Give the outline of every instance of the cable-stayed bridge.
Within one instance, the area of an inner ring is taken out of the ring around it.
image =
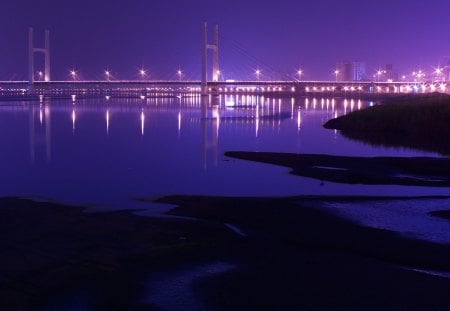
[[[7,99],[41,99],[45,97],[70,97],[74,99],[81,97],[142,97],[140,98],[171,96],[198,96],[241,93],[246,94],[287,96],[304,95],[353,96],[391,96],[397,94],[418,94],[434,92],[445,93],[449,91],[448,81],[405,81],[399,82],[391,81],[387,82],[363,81],[305,81],[288,77],[284,80],[261,80],[259,70],[256,71],[256,81],[242,81],[232,80],[220,81],[221,72],[219,64],[219,30],[217,24],[214,28],[213,42],[208,44],[208,28],[205,22],[203,27],[201,60],[201,80],[181,80],[181,70],[178,80],[146,80],[143,75],[139,80],[113,80],[108,70],[105,74],[105,79],[96,81],[82,81],[78,79],[75,71],[71,71],[71,78],[67,81],[51,81],[50,50],[50,32],[45,30],[45,37],[44,48],[35,48],[34,43],[34,33],[32,28],[29,29],[29,58],[28,62],[29,72],[29,81],[0,81],[0,98]],[[39,73],[40,77],[36,80],[34,64],[34,57],[37,52],[45,55],[44,63],[45,71]],[[209,75],[212,78],[208,81],[208,50],[212,50],[212,71]]]

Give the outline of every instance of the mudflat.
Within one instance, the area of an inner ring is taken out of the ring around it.
[[[294,175],[308,177],[320,180],[339,183],[354,184],[383,185],[402,185],[413,186],[446,187],[450,186],[450,159],[446,158],[430,157],[362,157],[340,156],[321,154],[301,154],[266,152],[251,152],[232,151],[224,153],[226,156],[238,159],[265,163],[288,167],[292,169],[291,173]]]
[[[218,257],[220,242],[225,243],[234,236],[221,228],[203,222],[163,218],[152,218],[137,216],[129,212],[89,213],[84,212],[85,208],[17,198],[0,198],[0,310],[34,310],[63,295],[67,295],[78,288],[93,288],[94,295],[91,302],[95,310],[145,310],[134,300],[140,291],[139,280],[145,272],[170,270],[173,266],[177,268]]]
[[[159,310],[158,301],[143,304],[137,298],[144,294],[142,279],[144,275],[168,274],[181,269],[187,270],[200,263],[216,261],[231,263],[235,267],[229,271],[209,277],[200,278],[187,285],[206,310],[278,310],[282,309],[329,310],[407,310],[450,309],[450,279],[435,274],[450,272],[450,246],[403,237],[392,231],[364,227],[325,212],[318,208],[323,201],[365,203],[377,200],[408,200],[409,198],[351,197],[324,197],[302,196],[277,198],[251,197],[165,196],[155,201],[177,206],[169,213],[174,217],[144,217],[128,212],[87,213],[84,208],[17,198],[0,198],[0,246],[2,250],[0,258],[0,309],[5,310],[42,310],[49,303],[80,288],[91,288],[93,293],[89,302],[92,310]],[[189,306],[180,305],[173,310],[186,310]]]
[[[274,310],[304,309],[309,310],[399,310],[446,309],[450,307],[450,300],[446,292],[450,289],[450,280],[445,278],[413,270],[450,271],[450,246],[405,238],[391,231],[364,227],[323,212],[316,208],[323,200],[341,202],[365,203],[386,198],[350,197],[291,197],[287,198],[171,196],[162,198],[157,201],[178,205],[171,213],[178,215],[186,215],[236,226],[246,235],[244,247],[235,250],[230,259],[239,263],[238,268],[215,278],[196,283],[197,289],[202,294],[213,310],[247,310],[251,309]]]

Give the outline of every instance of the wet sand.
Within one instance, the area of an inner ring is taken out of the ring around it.
[[[152,306],[140,306],[134,301],[140,292],[139,281],[145,272],[169,270],[219,258],[221,243],[227,243],[234,239],[234,235],[220,227],[203,222],[162,218],[151,218],[136,216],[128,212],[92,213],[83,213],[84,208],[15,198],[0,198],[0,250],[0,310],[34,310],[61,296],[67,295],[79,288],[91,288],[93,293],[91,300],[94,310],[150,310]]]
[[[439,217],[448,220],[450,220],[450,210],[441,210],[437,211],[433,211],[429,213],[432,216]]]
[[[226,156],[238,159],[260,162],[288,167],[292,169],[291,173],[295,175],[313,178],[318,180],[349,184],[390,185],[422,186],[433,187],[446,187],[450,186],[450,159],[446,158],[428,157],[361,157],[337,156],[322,154],[299,154],[264,152],[248,152],[232,151],[224,153]]]
[[[391,231],[363,227],[309,207],[322,201],[324,197],[255,198],[205,197],[191,196],[170,196],[157,201],[180,205],[172,213],[234,224],[247,234],[246,246],[231,255],[240,264],[239,268],[217,277],[197,283],[197,289],[208,301],[212,310],[293,310],[427,310],[431,309],[444,310],[450,308],[448,293],[450,289],[450,280],[410,270],[411,269],[450,271],[450,245],[442,245],[405,238]],[[327,201],[368,202],[373,198],[361,197],[326,198]]]
[[[386,230],[366,228],[313,208],[325,198],[317,197],[257,198],[182,196],[166,196],[156,201],[179,206],[170,212],[179,218],[151,218],[136,216],[128,212],[96,213],[83,213],[84,208],[12,198],[0,199],[1,254],[0,259],[0,310],[34,310],[79,288],[90,288],[94,294],[89,298],[93,310],[159,310],[157,302],[140,303],[138,298],[152,293],[145,292],[142,283],[144,276],[155,274],[161,276],[209,262],[231,263],[235,269],[206,278],[195,279],[192,288],[194,297],[206,305],[208,310],[290,310],[399,310],[450,309],[450,280],[409,269],[433,270],[450,272],[450,246],[408,239]],[[329,197],[325,200],[366,202],[372,198],[360,197]],[[183,216],[193,217],[199,220],[187,220]],[[173,309],[185,310],[182,305]]]

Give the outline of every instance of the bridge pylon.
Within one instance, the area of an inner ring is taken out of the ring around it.
[[[29,60],[28,64],[29,68],[29,84],[33,84],[35,80],[34,75],[35,75],[34,70],[34,53],[43,53],[45,58],[44,59],[45,68],[44,69],[44,81],[48,82],[51,80],[50,67],[50,34],[49,30],[45,30],[45,37],[44,48],[34,48],[34,31],[32,27],[29,28],[28,42],[28,46],[29,50],[28,49]]]
[[[213,50],[212,69],[212,82],[218,82],[220,73],[219,68],[219,46],[218,42],[219,38],[218,31],[218,25],[215,25],[214,30],[214,36],[212,44],[208,44],[208,27],[207,22],[204,22],[203,29],[202,52],[202,64],[201,81],[201,85],[202,95],[207,95],[208,91],[207,82],[207,53],[208,49]]]

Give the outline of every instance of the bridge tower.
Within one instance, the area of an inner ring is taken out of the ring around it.
[[[31,26],[29,29],[28,41],[29,51],[28,56],[29,54],[29,80],[30,84],[34,83],[35,79],[34,78],[34,53],[43,53],[45,58],[44,59],[45,68],[44,69],[44,81],[48,82],[51,80],[50,69],[50,34],[49,30],[45,30],[45,37],[44,48],[34,48],[34,31]]]
[[[214,36],[212,44],[208,44],[208,29],[207,22],[204,22],[203,28],[202,57],[202,66],[201,81],[202,95],[206,95],[208,93],[207,82],[207,50],[210,49],[213,51],[212,68],[212,81],[216,83],[219,79],[219,52],[218,37],[219,39],[218,30],[218,25],[215,25],[214,30]]]

